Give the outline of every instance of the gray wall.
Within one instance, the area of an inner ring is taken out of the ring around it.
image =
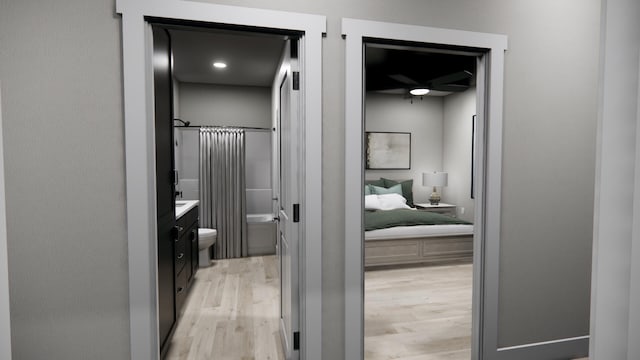
[[[470,222],[474,222],[474,201],[471,197],[471,190],[472,126],[472,116],[476,114],[476,88],[471,88],[464,92],[451,94],[443,98],[444,109],[443,114],[443,171],[448,172],[448,185],[442,189],[442,202],[456,204],[458,217]]]
[[[490,0],[414,1],[352,0],[302,1],[216,0],[221,3],[327,15],[327,36],[323,41],[323,358],[342,359],[344,350],[344,294],[343,287],[344,209],[342,185],[344,181],[344,41],[340,36],[340,18],[348,17],[507,34],[510,40],[505,60],[504,141],[500,316],[500,345],[511,345],[588,334],[590,261],[592,233],[599,13],[599,0],[535,1]],[[9,253],[13,341],[16,358],[128,358],[127,256],[126,252],[120,31],[112,0],[96,1],[61,0],[54,3],[0,0],[0,76],[2,80]]]
[[[271,88],[265,87],[231,86],[179,82],[179,105],[181,120],[190,121],[192,125],[215,126],[238,126],[270,128],[272,120],[271,115]]]
[[[272,131],[246,131],[246,188],[247,214],[272,214],[272,181],[271,177],[272,161],[272,149],[271,145],[272,135]]]
[[[70,0],[51,2],[1,0],[0,5],[0,66],[5,155],[12,341],[14,359],[128,359],[129,353],[128,273],[125,212],[123,120],[120,21],[114,14],[114,2]]]
[[[365,125],[366,131],[389,132],[411,132],[411,170],[367,170],[365,175],[366,179],[378,179],[382,177],[399,180],[413,179],[414,202],[427,202],[431,189],[422,186],[422,172],[442,171],[443,121],[443,100],[439,97],[425,97],[422,101],[418,99],[412,103],[402,95],[392,95],[372,93],[367,93],[365,102],[366,106]]]
[[[199,200],[199,130],[192,128],[186,129],[182,127],[176,127],[175,130],[176,135],[175,139],[176,143],[175,154],[174,153],[176,167],[179,176],[178,187],[178,191],[182,191],[182,199],[193,200]]]

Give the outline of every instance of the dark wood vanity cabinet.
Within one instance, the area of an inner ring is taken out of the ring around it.
[[[177,220],[178,236],[175,242],[174,251],[175,288],[176,316],[180,314],[189,288],[193,280],[194,275],[197,270],[198,260],[197,254],[198,244],[198,208],[197,206],[189,210],[189,211]]]

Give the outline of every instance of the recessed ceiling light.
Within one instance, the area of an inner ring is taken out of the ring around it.
[[[219,61],[217,61],[213,63],[214,68],[221,69],[223,69],[227,67],[227,64],[223,62]]]
[[[418,89],[414,89],[410,90],[410,94],[416,96],[421,96],[426,95],[430,91],[429,89],[421,88],[416,88]]]

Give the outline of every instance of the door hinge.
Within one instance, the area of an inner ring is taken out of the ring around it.
[[[299,350],[300,348],[300,335],[299,331],[293,333],[293,350]]]
[[[300,220],[300,205],[298,204],[293,204],[293,221],[294,223],[298,223]]]
[[[300,84],[300,75],[298,71],[294,71],[293,74],[293,90],[299,90]]]
[[[298,39],[296,38],[292,38],[290,44],[290,57],[293,59],[297,59],[298,57]]]

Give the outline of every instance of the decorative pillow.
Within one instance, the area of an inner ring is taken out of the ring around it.
[[[414,205],[413,200],[413,193],[412,189],[413,185],[413,179],[401,181],[397,181],[384,178],[380,179],[384,181],[384,187],[389,188],[396,185],[401,185],[402,189],[402,195],[407,199],[407,203],[410,207]]]
[[[372,194],[374,195],[365,195],[365,199],[364,206],[366,210],[379,210],[382,208],[378,199],[378,195]]]
[[[401,184],[397,184],[388,188],[371,185],[370,186],[372,193],[379,195],[385,194],[389,194],[394,193],[402,196],[402,188]]]
[[[365,180],[365,184],[368,185],[372,185],[380,187],[387,187],[384,182],[382,178],[381,178],[377,180]]]
[[[410,209],[412,208],[406,205],[406,199],[402,196],[398,194],[392,193],[390,194],[377,195],[379,204],[381,210],[406,209]]]

